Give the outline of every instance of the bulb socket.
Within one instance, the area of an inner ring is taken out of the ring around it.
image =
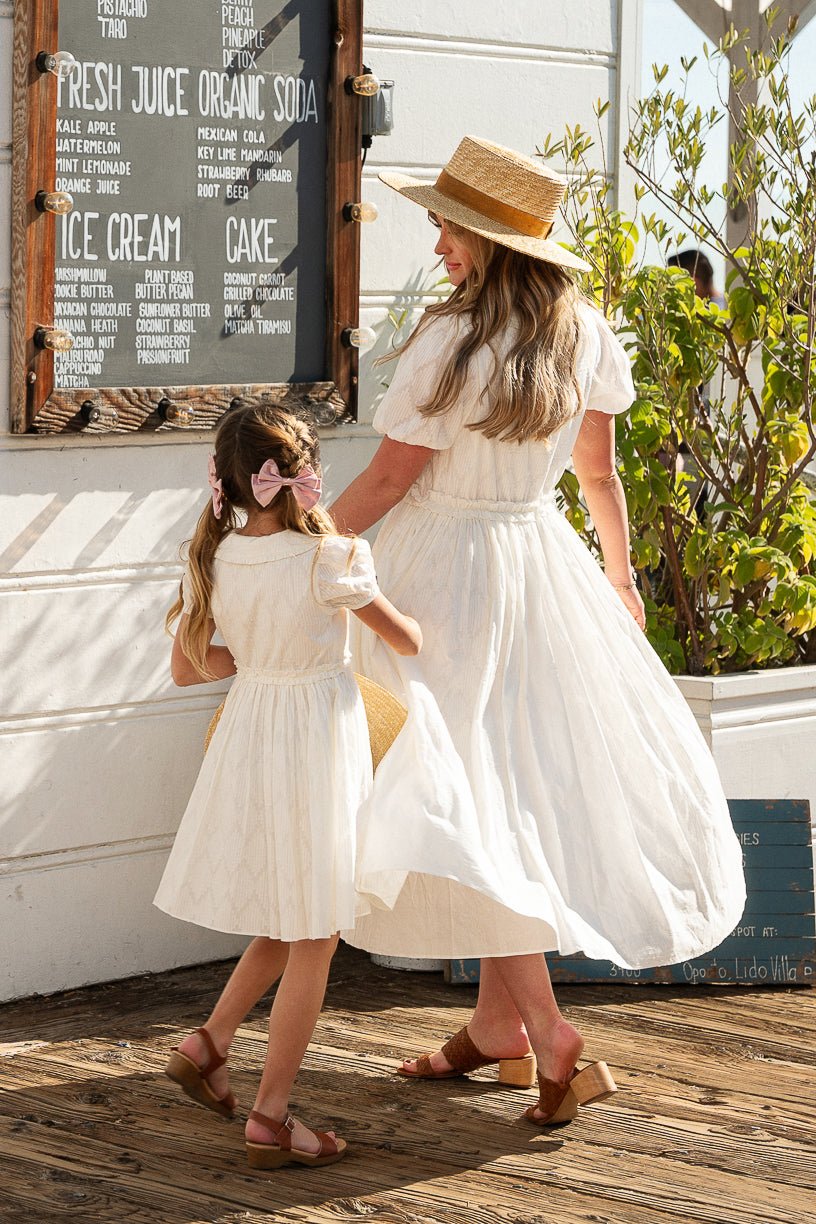
[[[40,326],[35,329],[34,336],[34,342],[37,347],[42,349],[60,353],[69,351],[73,347],[74,338],[70,333],[62,329],[52,327]]]

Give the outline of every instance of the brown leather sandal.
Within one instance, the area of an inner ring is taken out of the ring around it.
[[[503,1085],[528,1089],[534,1085],[536,1074],[536,1059],[532,1050],[520,1058],[492,1058],[486,1056],[475,1046],[465,1026],[442,1047],[441,1052],[451,1066],[451,1071],[436,1071],[430,1061],[430,1054],[418,1057],[416,1071],[410,1071],[403,1066],[396,1069],[397,1073],[409,1078],[432,1079],[444,1079],[460,1077],[482,1067],[498,1063],[499,1069],[498,1082]]]
[[[227,1118],[234,1118],[237,1101],[232,1093],[228,1092],[221,1098],[217,1097],[208,1083],[208,1077],[227,1062],[226,1058],[219,1054],[207,1029],[201,1026],[195,1030],[202,1038],[208,1053],[208,1060],[203,1066],[199,1066],[188,1056],[180,1052],[179,1048],[174,1048],[165,1070],[167,1076],[182,1087],[185,1093],[193,1099],[207,1108]]]
[[[565,1125],[576,1117],[579,1105],[588,1105],[607,1098],[618,1090],[606,1063],[597,1061],[579,1071],[575,1067],[565,1083],[560,1083],[545,1078],[539,1073],[539,1101],[525,1110],[524,1117],[536,1127],[551,1127]],[[540,1111],[541,1117],[534,1116],[536,1110]]]
[[[250,1119],[263,1125],[274,1133],[274,1144],[246,1143],[247,1157],[250,1167],[256,1169],[274,1169],[290,1164],[298,1164],[310,1167],[319,1167],[339,1161],[347,1153],[347,1143],[343,1140],[318,1131],[313,1132],[320,1141],[320,1148],[315,1154],[292,1147],[292,1134],[295,1124],[291,1114],[287,1114],[283,1121],[273,1119],[253,1109],[249,1115]]]

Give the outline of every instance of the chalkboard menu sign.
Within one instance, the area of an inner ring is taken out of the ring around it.
[[[356,325],[359,246],[356,226],[344,219],[343,204],[359,198],[359,101],[342,87],[347,74],[360,71],[361,4],[324,0],[197,0],[188,6],[165,0],[60,0],[57,22],[55,0],[32,0],[32,19],[18,39],[27,63],[16,111],[15,144],[27,140],[23,253],[27,308],[18,336],[19,374],[17,426],[34,430],[164,428],[167,405],[185,406],[187,424],[211,425],[236,396],[304,397],[329,419],[353,408],[354,356],[338,342],[342,329]],[[69,211],[53,214],[36,207],[44,191],[70,195]],[[61,75],[42,70],[42,53],[58,50],[74,56]],[[55,351],[41,347],[44,329],[72,337],[72,347]]]

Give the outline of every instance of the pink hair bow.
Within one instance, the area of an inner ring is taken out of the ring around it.
[[[278,493],[282,487],[291,487],[295,497],[302,508],[308,510],[314,507],[320,499],[322,484],[321,479],[309,465],[305,466],[295,477],[287,478],[281,476],[278,466],[272,458],[264,463],[259,472],[251,477],[252,490],[256,499],[262,507],[267,507]]]
[[[211,454],[208,458],[208,482],[212,492],[212,502],[213,512],[217,520],[220,519],[223,506],[223,487],[222,480],[217,477],[216,467],[214,458]]]

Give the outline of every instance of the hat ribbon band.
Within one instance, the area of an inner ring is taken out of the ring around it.
[[[547,237],[552,229],[553,220],[545,221],[525,211],[516,208],[485,193],[458,179],[443,168],[435,184],[436,189],[449,198],[474,210],[529,237],[543,239]]]

